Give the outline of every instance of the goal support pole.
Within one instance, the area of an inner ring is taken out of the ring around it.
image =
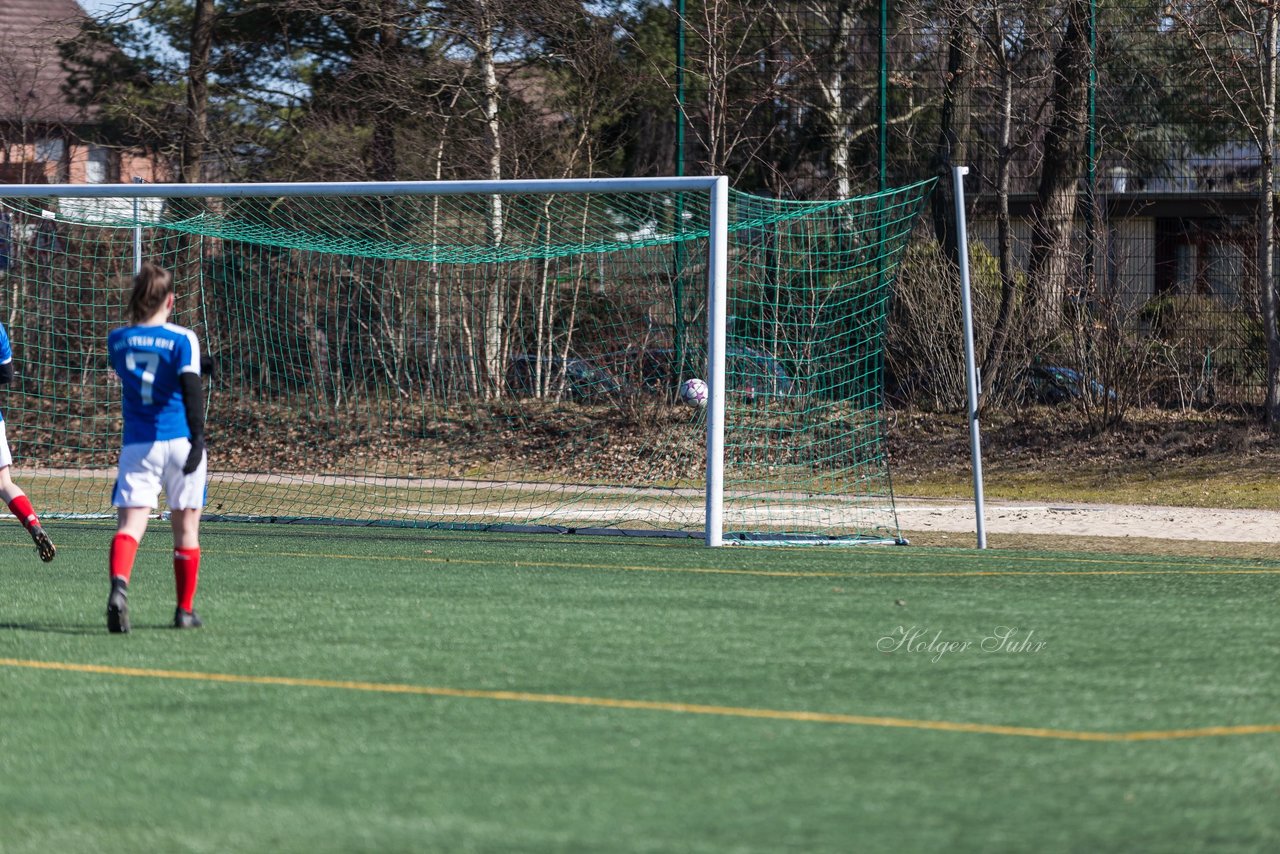
[[[981,445],[979,421],[979,397],[978,374],[976,362],[972,310],[968,239],[964,203],[964,177],[968,172],[968,166],[953,166],[953,173],[960,281],[963,319],[963,333],[966,369],[967,398],[974,491],[975,517],[975,530],[978,549],[985,549],[987,545],[985,526]]]

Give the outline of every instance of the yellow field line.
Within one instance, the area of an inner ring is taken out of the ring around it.
[[[1158,731],[1098,732],[886,717],[581,696],[425,686],[405,684],[194,672],[0,658],[0,666],[43,670],[163,679],[176,679],[205,682],[297,687],[560,705],[813,723],[926,730],[1094,742],[1129,742],[1280,733],[1280,724],[1206,727]]]

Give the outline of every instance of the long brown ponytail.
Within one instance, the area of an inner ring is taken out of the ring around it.
[[[139,324],[154,315],[164,303],[167,296],[173,292],[173,284],[172,275],[169,270],[149,262],[144,262],[136,276],[129,300],[129,312],[132,323]]]

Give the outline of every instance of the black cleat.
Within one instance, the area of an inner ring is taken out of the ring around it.
[[[177,608],[174,615],[173,626],[177,629],[184,629],[199,628],[203,626],[203,622],[197,613],[193,611],[187,611]]]
[[[110,633],[129,633],[131,629],[128,612],[127,593],[128,584],[122,578],[114,577],[111,583],[111,592],[109,596],[107,610],[107,625]]]
[[[36,546],[39,557],[42,561],[47,563],[52,561],[56,554],[56,548],[49,537],[40,525],[34,525],[28,530]]]

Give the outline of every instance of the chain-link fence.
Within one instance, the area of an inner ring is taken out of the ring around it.
[[[1267,345],[1275,314],[1258,282],[1274,274],[1275,230],[1262,187],[1275,185],[1269,165],[1274,150],[1276,4],[1237,0],[1214,3],[1089,0],[883,0],[868,2],[772,0],[738,22],[709,14],[712,2],[685,11],[684,25],[703,38],[690,38],[689,168],[718,168],[770,194],[811,197],[862,192],[932,174],[943,176],[926,231],[944,260],[955,251],[948,166],[966,163],[984,381],[991,400],[1072,398],[1112,419],[1130,405],[1196,406],[1263,402],[1267,392]],[[896,330],[889,362],[902,394],[919,402],[960,400],[962,390],[944,376],[930,375],[940,355],[921,345],[953,321],[908,310],[930,300],[913,289],[936,288],[948,265],[919,250],[901,282],[894,324],[924,324]],[[1056,367],[1075,377],[1076,388],[1045,390],[1036,378]]]

